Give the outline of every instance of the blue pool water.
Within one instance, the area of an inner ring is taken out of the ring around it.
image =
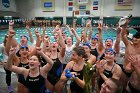
[[[110,37],[111,38],[115,39],[116,37],[116,31],[114,29],[108,28],[109,29],[104,29],[103,32],[103,40],[105,40],[105,39]],[[28,35],[28,34],[25,28],[15,28],[14,31],[15,29],[16,33],[15,37],[18,42],[20,42],[20,36],[23,35]],[[55,41],[54,40],[52,33],[52,32],[54,28],[53,27],[49,27],[47,28],[46,29],[46,34],[50,36],[51,41]],[[2,43],[4,39],[4,36],[7,34],[8,30],[7,29],[5,30],[0,30],[0,43]],[[34,40],[36,40],[36,37],[34,32],[35,28],[31,28],[31,30],[30,28],[31,32],[33,35]],[[80,37],[81,33],[81,32],[83,28],[80,28],[80,27],[76,29],[77,32]],[[97,28],[93,28],[93,35],[98,32]],[[131,31],[130,29],[130,33],[133,34],[136,32],[136,31],[132,29]],[[37,28],[40,33],[41,35],[42,33],[42,29],[41,28]],[[69,33],[68,29],[65,29],[67,35],[68,37]],[[74,43],[76,41],[75,37],[74,39]],[[30,45],[31,45],[30,41],[29,44]]]

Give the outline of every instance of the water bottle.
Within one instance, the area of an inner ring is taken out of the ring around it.
[[[47,89],[45,93],[52,93]]]
[[[121,18],[118,23],[119,23],[120,26],[122,26],[126,24],[127,19],[131,19],[132,18],[132,14],[129,15],[129,16]]]

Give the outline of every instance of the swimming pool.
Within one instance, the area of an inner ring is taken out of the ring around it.
[[[116,33],[115,29],[109,28],[107,29],[103,29],[103,40],[105,40],[105,39],[110,37],[111,38],[114,40],[115,38],[116,40]],[[25,28],[14,28],[14,29],[16,32],[15,38],[19,43],[20,41],[20,36],[23,35],[28,35],[28,34]],[[52,36],[52,32],[54,28],[55,27],[50,27],[46,28],[46,34],[50,36],[50,40],[53,41],[54,41],[53,34]],[[4,30],[0,30],[0,43],[2,43],[4,39],[4,36],[7,34],[8,30],[6,29]],[[36,40],[36,37],[34,31],[36,28],[30,28],[31,32],[33,35],[34,40]],[[81,35],[81,32],[83,28],[79,27],[76,29],[76,30],[79,36]],[[98,32],[97,28],[93,28],[93,35]],[[136,31],[137,30],[131,29],[130,32],[132,34],[134,34]],[[42,28],[37,28],[40,34],[42,34]],[[68,29],[65,29],[66,34],[68,37],[69,33]],[[76,39],[74,36],[74,41],[75,43]],[[29,44],[30,45],[31,45],[30,41]]]

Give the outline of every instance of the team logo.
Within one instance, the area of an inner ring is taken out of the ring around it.
[[[5,8],[9,8],[10,7],[10,3],[9,0],[2,0],[2,3]]]

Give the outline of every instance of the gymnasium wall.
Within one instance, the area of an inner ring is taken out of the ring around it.
[[[68,11],[68,0],[55,0],[55,11],[53,12],[42,12],[41,4],[41,0],[16,0],[17,6],[18,7],[17,11],[19,12],[22,17],[26,18],[43,17],[50,17],[54,16],[59,17],[61,16],[62,17],[66,15],[67,16],[72,16],[72,12],[70,11]],[[139,13],[140,5],[140,0],[134,0],[134,3],[133,10],[121,11],[115,11],[114,7],[115,3],[115,0],[97,0],[99,1],[99,5],[98,10],[95,10],[93,11],[91,6],[91,11],[89,12],[95,16],[100,16],[101,12],[101,8],[103,9],[102,12],[103,16],[123,16],[127,15],[131,13],[135,16],[140,16],[140,11]],[[100,3],[101,1],[102,3],[102,4]],[[65,6],[64,4],[65,1]],[[91,5],[92,7],[92,2]]]
[[[5,1],[5,2],[2,2],[2,0],[0,0],[0,16],[19,16],[17,12],[16,1],[15,0],[8,0],[8,1],[7,0],[3,0],[3,1]],[[9,2],[8,2],[9,1]]]
[[[140,11],[139,13],[140,5],[140,0],[132,0],[134,1],[133,10],[120,11],[116,11],[114,10],[115,0],[102,0],[104,1],[103,8],[104,13],[103,11],[104,16],[124,16],[122,15],[126,16],[130,14],[130,13],[134,16],[140,16]]]

